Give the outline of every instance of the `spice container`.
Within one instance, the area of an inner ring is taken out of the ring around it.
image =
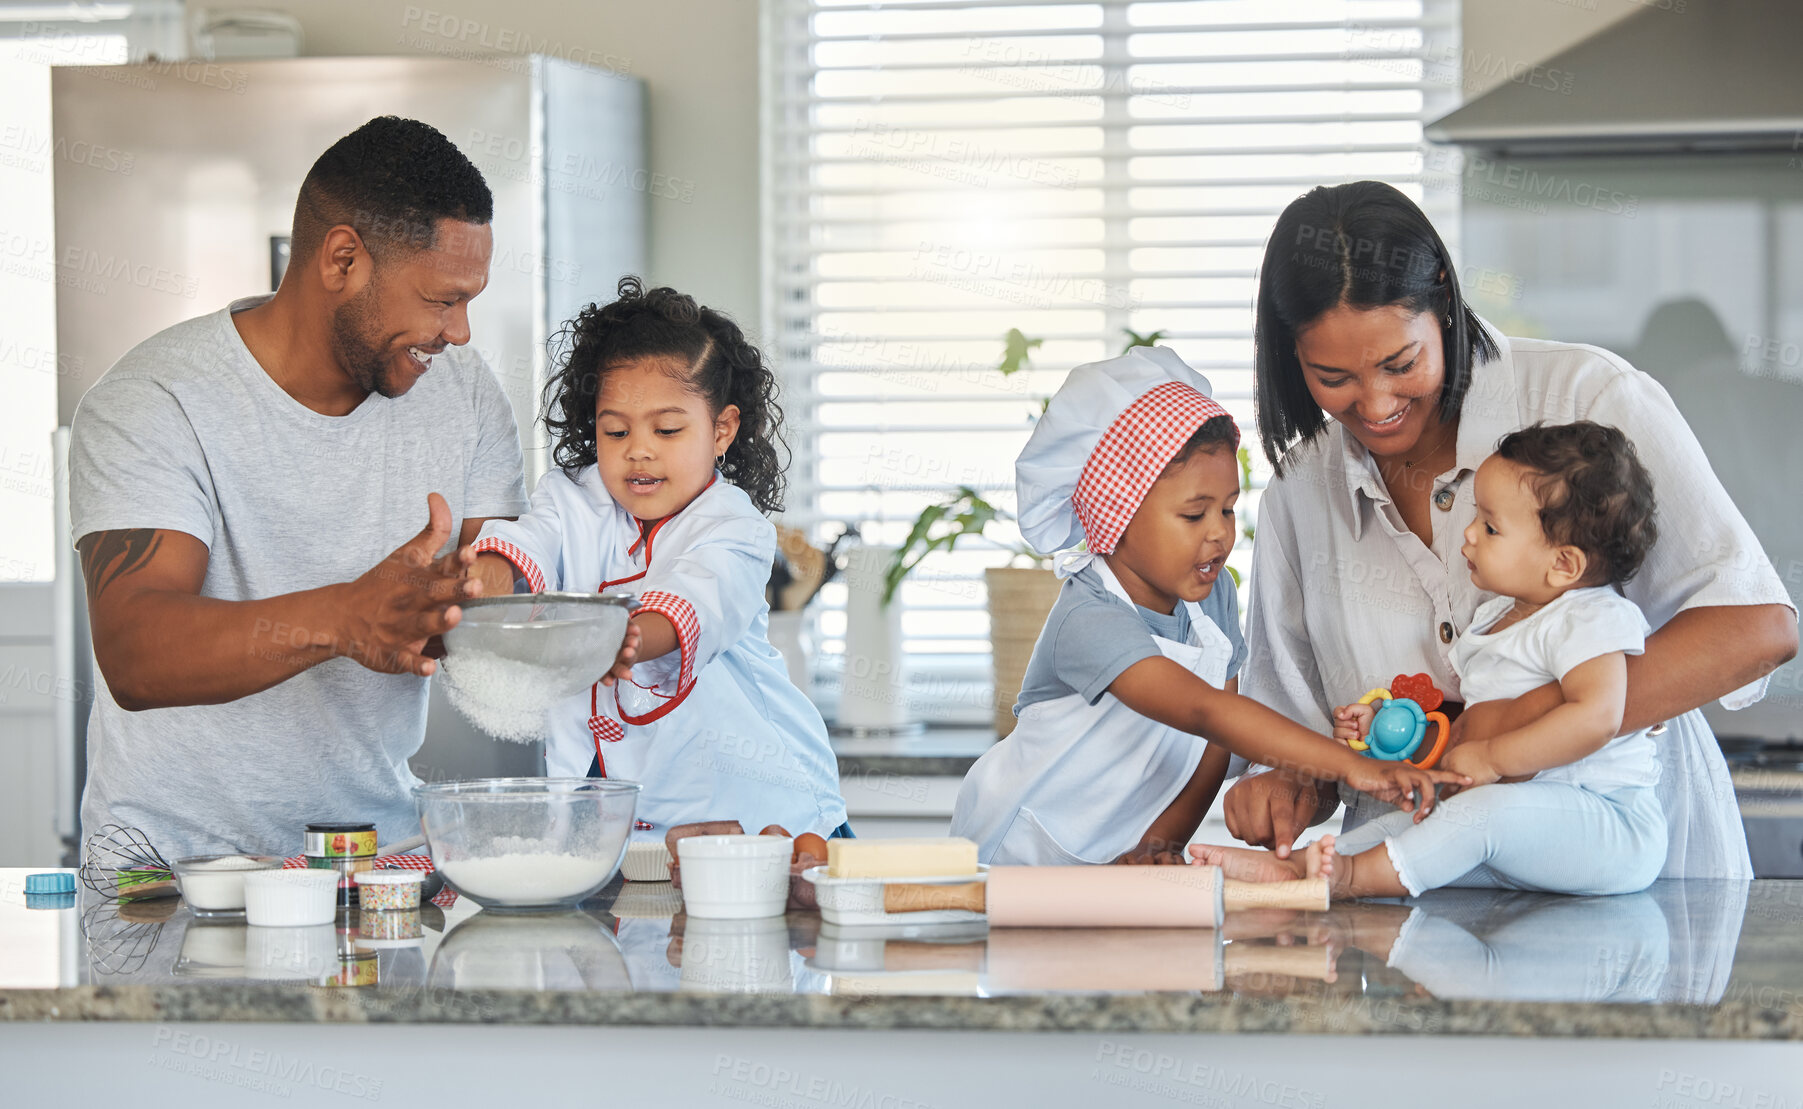
[[[310,869],[333,869],[339,872],[338,897],[340,902],[347,904],[358,894],[353,875],[373,868],[377,847],[375,826],[371,823],[322,823],[309,823],[305,830],[303,853]]]
[[[359,892],[359,904],[363,911],[419,910],[424,872],[405,869],[364,870],[354,876]]]
[[[362,942],[417,941],[423,937],[423,924],[418,910],[372,911],[366,908],[359,913],[358,934]]]
[[[377,951],[357,941],[353,935],[342,931],[337,938],[337,958],[333,971],[320,981],[318,985],[352,987],[378,985],[379,975]]]
[[[282,860],[274,856],[230,854],[186,857],[178,859],[172,865],[173,876],[184,901],[196,917],[241,915],[245,907],[244,882],[247,873],[281,868]]]

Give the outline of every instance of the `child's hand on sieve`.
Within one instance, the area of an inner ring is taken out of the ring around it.
[[[636,622],[630,623],[614,663],[607,673],[599,680],[603,686],[612,686],[616,681],[630,678],[633,663],[637,656],[641,635],[640,630]]]

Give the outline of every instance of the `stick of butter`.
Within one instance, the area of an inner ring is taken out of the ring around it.
[[[978,873],[977,845],[965,838],[920,837],[884,839],[854,839],[836,838],[828,841],[828,876],[836,878],[876,878],[974,875]]]

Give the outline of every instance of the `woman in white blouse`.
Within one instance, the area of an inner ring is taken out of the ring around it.
[[[1582,345],[1503,337],[1465,306],[1448,252],[1424,213],[1398,190],[1377,181],[1312,189],[1279,216],[1261,266],[1256,325],[1257,418],[1264,451],[1279,469],[1258,510],[1241,692],[1325,734],[1332,710],[1401,675],[1425,672],[1456,703],[1459,686],[1447,660],[1453,643],[1487,595],[1474,588],[1460,552],[1462,531],[1474,518],[1472,475],[1503,434],[1530,424],[1588,419],[1622,428],[1654,477],[1661,536],[1627,591],[1655,629],[1643,655],[1630,659],[1625,731],[1654,727],[1671,842],[1662,877],[1751,878],[1750,864],[1727,767],[1699,706],[1718,699],[1731,710],[1759,700],[1768,674],[1797,653],[1797,611],[1747,524],[1718,481],[1693,434],[1660,385],[1608,351]],[[1241,779],[1223,801],[1228,827],[1239,839],[1287,853],[1294,838],[1341,800],[1331,786],[1273,770]],[[1451,741],[1494,735],[1537,718],[1561,699],[1555,682],[1516,699],[1479,705],[1457,717]],[[1346,828],[1380,811],[1361,795],[1350,795]]]

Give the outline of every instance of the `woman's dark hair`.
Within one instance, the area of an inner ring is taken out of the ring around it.
[[[1166,464],[1166,471],[1184,464],[1199,450],[1211,453],[1223,447],[1232,452],[1236,445],[1238,437],[1236,425],[1230,416],[1217,416],[1203,422],[1192,434]]]
[[[730,404],[739,407],[739,430],[719,467],[724,477],[745,491],[763,513],[781,511],[785,489],[786,450],[781,443],[782,409],[777,405],[777,378],[731,318],[667,286],[645,290],[639,278],[628,275],[619,281],[616,301],[588,305],[551,340],[555,370],[544,389],[545,423],[553,439],[553,460],[570,476],[596,461],[596,405],[603,377],[612,369],[641,358],[672,358],[687,366],[686,381],[716,415]]]
[[[1431,312],[1440,320],[1445,356],[1445,381],[1440,401],[1442,419],[1457,416],[1470,381],[1472,364],[1499,356],[1498,348],[1462,297],[1452,259],[1434,227],[1418,206],[1396,188],[1373,180],[1314,188],[1290,204],[1280,216],[1267,243],[1259,274],[1254,339],[1257,423],[1265,456],[1281,471],[1281,456],[1295,441],[1312,439],[1329,420],[1310,393],[1295,351],[1296,334],[1337,306],[1365,309],[1395,305],[1414,313]]]
[[[1586,584],[1622,586],[1634,577],[1657,538],[1655,495],[1651,479],[1628,438],[1617,428],[1586,421],[1558,425],[1536,424],[1505,436],[1498,443],[1496,454],[1531,471],[1530,483],[1540,507],[1538,519],[1549,543],[1576,546],[1585,553],[1592,567]]]

